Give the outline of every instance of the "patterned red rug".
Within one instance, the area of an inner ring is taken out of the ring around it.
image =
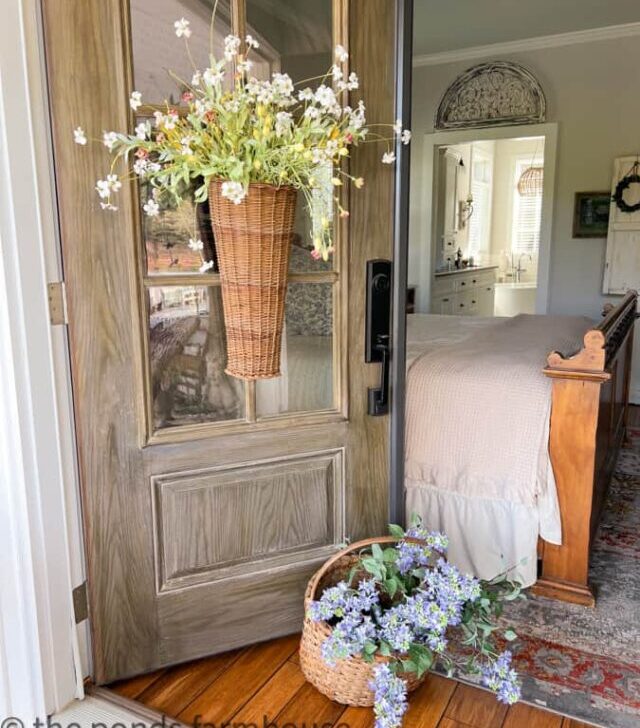
[[[621,451],[602,522],[593,548],[590,578],[596,589],[597,603],[594,610],[531,596],[510,610],[509,621],[513,623],[519,636],[515,646],[517,665],[524,679],[523,700],[605,728],[640,728],[640,430],[630,430],[632,446]]]

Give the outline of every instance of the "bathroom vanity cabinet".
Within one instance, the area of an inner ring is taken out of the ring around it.
[[[496,274],[497,266],[490,267],[477,267],[440,273],[436,273],[432,288],[431,309],[432,314],[494,316]]]

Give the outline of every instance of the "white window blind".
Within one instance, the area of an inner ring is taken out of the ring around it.
[[[473,213],[469,221],[469,228],[468,249],[470,254],[475,256],[490,249],[490,240],[493,173],[493,157],[480,154],[474,149],[472,167],[471,192],[473,200]]]
[[[515,253],[524,253],[532,255],[536,254],[539,248],[542,205],[542,191],[535,195],[522,196],[517,189],[518,182],[522,174],[528,167],[542,165],[542,160],[517,160],[516,165],[513,201],[513,218],[511,250]]]

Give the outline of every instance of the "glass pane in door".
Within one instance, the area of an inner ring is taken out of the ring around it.
[[[211,39],[210,30],[214,0],[161,0],[130,0],[131,28],[133,51],[134,87],[141,93],[144,104],[180,104],[180,94],[191,81],[195,67],[202,71],[208,67],[210,51],[218,60],[223,57],[224,39],[230,32],[230,19],[229,0],[219,0],[213,32],[213,48],[210,43]],[[189,53],[185,46],[185,38],[176,36],[174,23],[183,17],[188,20],[191,34],[188,40]],[[232,84],[232,74],[228,73],[228,82]]]
[[[268,59],[273,69],[290,75],[294,82],[298,82],[326,74],[332,64],[333,29],[332,16],[332,0],[246,0],[248,30],[261,44],[261,48],[264,58]]]
[[[226,346],[220,287],[190,286],[155,286],[148,289],[150,376],[154,429],[198,423],[240,419],[244,417],[244,390],[241,382],[225,374]]]
[[[256,391],[257,400],[256,407],[258,416],[275,415],[290,412],[305,412],[331,409],[333,405],[333,285],[329,283],[290,283],[287,295],[282,347],[281,376],[275,379],[258,381]]]

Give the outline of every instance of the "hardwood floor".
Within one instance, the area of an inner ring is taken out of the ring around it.
[[[373,716],[371,709],[346,707],[330,701],[306,682],[299,667],[297,650],[299,637],[294,635],[188,663],[111,685],[111,689],[121,695],[190,725],[211,728],[227,724],[231,728],[272,728],[285,725],[289,728],[311,728],[315,725],[324,728],[372,728]],[[522,704],[508,708],[502,705],[488,692],[431,674],[421,688],[411,695],[410,706],[404,721],[404,728],[551,728],[590,728],[585,724]]]

